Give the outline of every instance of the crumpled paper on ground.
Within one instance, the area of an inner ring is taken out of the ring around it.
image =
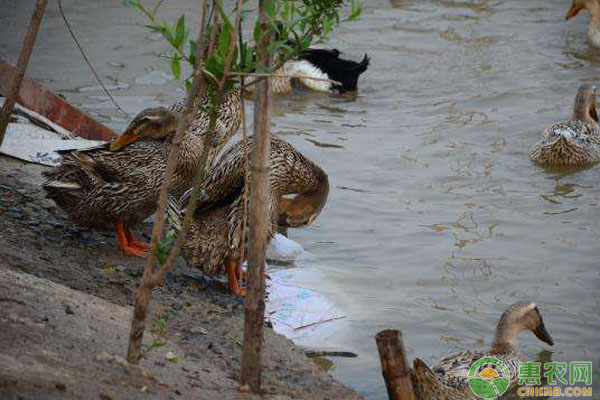
[[[268,297],[266,305],[266,319],[271,322],[274,330],[295,342],[317,342],[319,337],[324,339],[332,334],[338,327],[332,322],[345,318],[345,315],[322,295],[310,289],[295,286],[284,280],[285,270],[269,271],[270,281],[267,282],[267,289]]]
[[[81,149],[95,146],[105,142],[80,138],[74,135],[40,115],[17,104],[15,110],[18,114],[13,114],[13,119],[17,121],[9,123],[3,142],[0,148],[0,153],[7,155],[29,162],[50,166],[58,165],[61,157],[55,151],[67,149]],[[4,99],[0,99],[0,106]],[[47,130],[40,126],[47,126]],[[31,123],[33,119],[37,124]]]

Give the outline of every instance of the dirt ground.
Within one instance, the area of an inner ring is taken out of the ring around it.
[[[0,352],[0,399],[31,399],[78,398],[106,400],[144,398],[177,399],[360,399],[357,394],[328,375],[288,340],[269,329],[265,330],[263,377],[265,393],[262,397],[239,392],[236,378],[239,374],[243,325],[243,302],[227,294],[219,281],[206,279],[197,271],[187,268],[182,260],[163,286],[155,290],[145,338],[145,357],[137,367],[123,361],[126,351],[132,303],[136,287],[143,270],[144,261],[119,253],[113,234],[73,227],[54,203],[46,199],[41,187],[43,167],[0,156]],[[149,226],[144,226],[137,234],[148,239]]]

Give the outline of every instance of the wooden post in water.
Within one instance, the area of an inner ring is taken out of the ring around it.
[[[28,30],[24,39],[23,44],[16,68],[17,73],[15,77],[10,91],[7,96],[4,104],[0,113],[0,147],[2,144],[6,130],[18,96],[20,87],[28,65],[39,29],[44,12],[47,4],[47,0],[37,0],[33,14],[31,18]]]
[[[248,212],[249,216],[248,247],[248,270],[247,287],[248,291],[245,306],[244,342],[242,355],[241,382],[242,386],[247,386],[255,393],[259,392],[261,388],[262,363],[261,359],[265,305],[265,254],[267,246],[267,231],[270,220],[268,213],[269,189],[268,177],[269,173],[270,140],[269,127],[269,79],[264,79],[258,83],[254,109],[254,139],[250,162],[250,191]],[[266,5],[269,0],[259,0],[259,21],[261,28],[261,35],[257,44],[260,73],[270,65],[268,49],[270,41],[270,34],[266,12]]]
[[[416,400],[412,383],[410,368],[408,364],[401,331],[395,330],[383,330],[377,334],[375,338],[380,358],[382,369],[382,373],[386,384],[389,400]]]

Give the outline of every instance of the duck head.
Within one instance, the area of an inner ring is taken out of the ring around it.
[[[565,14],[565,19],[569,20],[578,14],[581,10],[586,9],[592,14],[596,13],[600,10],[597,0],[573,0],[573,2],[566,15]]]
[[[163,107],[149,108],[142,111],[136,116],[126,129],[110,146],[110,151],[119,151],[135,141],[142,139],[155,140],[164,140],[173,136],[176,130],[177,124],[176,116]]]
[[[285,198],[281,198],[279,205],[279,216],[278,225],[284,227],[291,227],[295,228],[308,226],[315,220],[318,215],[318,212],[312,203],[304,195],[296,195],[293,199]]]
[[[522,331],[529,330],[540,340],[550,345],[554,344],[553,340],[546,328],[540,311],[536,303],[528,300],[524,300],[511,305],[502,315],[497,325],[496,334],[493,347],[498,350],[510,346],[515,346],[516,339]]]
[[[596,86],[589,84],[584,84],[580,86],[576,95],[572,115],[571,113],[570,121],[581,121],[587,123],[598,123],[598,118],[595,106],[596,90]]]
[[[323,173],[313,191],[296,195],[292,198],[280,197],[278,210],[279,212],[278,225],[282,227],[290,227],[295,228],[308,226],[313,223],[323,209],[328,197],[329,187],[327,176]]]

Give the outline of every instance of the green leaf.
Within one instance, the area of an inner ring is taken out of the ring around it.
[[[139,3],[138,0],[122,0],[121,5],[127,7],[139,7]]]
[[[261,24],[258,22],[257,22],[254,27],[253,36],[254,42],[257,43],[260,41],[261,29]]]
[[[180,58],[176,55],[171,61],[171,69],[174,76],[178,81],[181,77],[181,71]]]
[[[174,41],[177,47],[177,48],[181,50],[185,41],[186,32],[185,25],[185,16],[181,15],[176,24],[174,29],[175,33],[174,37]]]
[[[225,58],[228,52],[229,47],[231,38],[232,28],[231,26],[225,25],[224,25],[220,34],[219,39],[218,48],[217,50],[219,55],[220,55],[224,58]]]

